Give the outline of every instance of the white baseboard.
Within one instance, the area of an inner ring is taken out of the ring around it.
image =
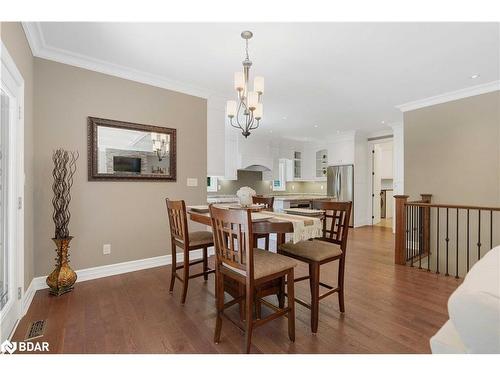
[[[77,283],[90,280],[131,272],[168,265],[172,264],[172,255],[165,255],[156,257],[137,260],[113,264],[77,270],[75,271],[77,275]],[[23,296],[22,311],[22,315],[21,317],[25,315],[29,308],[36,292],[36,291],[48,288],[46,281],[47,276],[34,277]],[[202,257],[202,250],[190,251],[190,259],[198,259]],[[183,253],[177,253],[177,262],[183,262]],[[214,249],[209,247],[209,255],[214,255]]]

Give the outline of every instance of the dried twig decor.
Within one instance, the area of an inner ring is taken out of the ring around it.
[[[76,171],[76,162],[79,156],[78,152],[72,152],[62,149],[58,149],[53,152],[53,157],[52,157],[54,164],[53,175],[54,181],[52,186],[54,194],[52,201],[53,207],[53,219],[55,226],[55,239],[69,238],[69,233],[68,226],[71,216],[69,209],[69,205],[71,200],[71,196],[70,191],[73,184],[73,177]]]

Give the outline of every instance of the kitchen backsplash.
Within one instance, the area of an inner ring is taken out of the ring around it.
[[[287,194],[322,194],[326,195],[327,186],[326,185],[326,181],[320,182],[302,182],[304,181],[290,182],[286,182],[286,191],[272,191],[272,181],[262,181],[262,172],[238,170],[238,180],[218,180],[218,184],[220,187],[217,192],[209,192],[207,196],[222,195],[235,195],[239,188],[244,186],[248,186],[255,190],[257,194],[263,195],[270,194],[276,195]]]

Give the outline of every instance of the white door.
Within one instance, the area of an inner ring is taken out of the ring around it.
[[[0,122],[1,126],[0,137],[0,343],[8,338],[21,314],[21,299],[24,287],[22,279],[23,245],[22,241],[23,235],[22,215],[23,183],[24,174],[23,169],[23,123],[21,119],[24,86],[22,78],[2,43],[1,54],[0,96],[1,108]]]

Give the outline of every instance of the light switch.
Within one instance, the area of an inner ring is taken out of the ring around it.
[[[103,255],[109,255],[111,252],[111,244],[104,244],[103,247]]]
[[[198,185],[198,179],[196,178],[187,178],[187,186],[190,187],[197,187]]]

